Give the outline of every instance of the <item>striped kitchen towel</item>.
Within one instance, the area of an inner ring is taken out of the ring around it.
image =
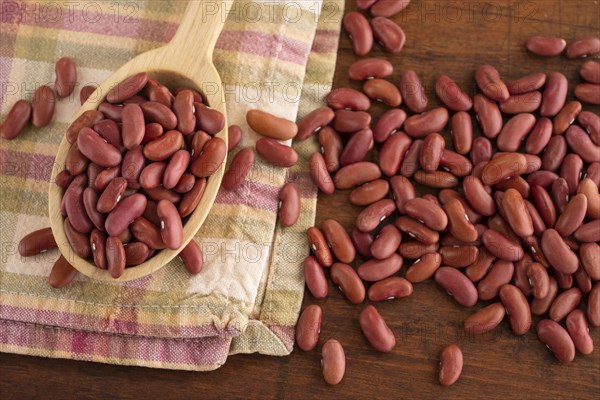
[[[303,161],[289,170],[273,168],[258,157],[247,182],[236,192],[221,191],[206,221],[196,237],[205,254],[205,269],[196,276],[190,276],[177,259],[152,275],[126,283],[97,282],[81,275],[65,289],[55,290],[49,286],[46,279],[59,251],[53,251],[31,258],[20,258],[15,246],[26,233],[49,225],[47,213],[48,182],[58,144],[79,104],[79,88],[100,82],[133,56],[169,42],[188,3],[183,1],[107,2],[31,2],[3,1],[0,8],[0,113],[3,119],[15,100],[31,97],[38,85],[53,83],[54,62],[65,54],[73,57],[78,66],[78,87],[70,98],[59,100],[52,123],[41,131],[30,127],[14,141],[0,141],[0,351],[43,356],[172,369],[211,370],[223,364],[229,354],[258,352],[273,355],[288,355],[293,348],[294,330],[304,291],[302,262],[307,253],[305,230],[315,221],[316,191],[309,178],[308,155],[317,149],[315,140],[294,144]],[[344,0],[235,0],[214,53],[215,64],[223,80],[230,123],[240,125],[245,133],[239,148],[253,145],[258,137],[245,123],[245,111],[256,107],[292,120],[319,106],[332,81]],[[278,190],[287,181],[295,181],[302,195],[302,215],[294,227],[284,228],[277,223]]]

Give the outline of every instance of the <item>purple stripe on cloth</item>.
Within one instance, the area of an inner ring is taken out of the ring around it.
[[[295,327],[287,325],[267,325],[269,329],[278,337],[285,346],[287,350],[291,352],[293,349],[295,338]]]
[[[34,154],[8,150],[4,149],[0,149],[0,175],[5,176],[10,176],[27,179],[31,179],[43,181],[49,181],[54,163],[54,156],[39,154]]]
[[[275,187],[255,182],[250,182],[246,181],[241,187],[234,191],[230,191],[223,189],[219,191],[216,199],[216,203],[234,205],[246,205],[253,208],[260,209],[275,213],[278,209],[278,197],[279,189]],[[252,185],[252,188],[245,188],[246,185]],[[251,191],[251,195],[247,194]]]
[[[290,171],[287,181],[294,183],[297,187],[300,193],[301,197],[306,198],[314,198],[317,194],[317,190],[316,186],[313,182],[309,171],[297,171]]]
[[[317,30],[312,46],[312,51],[316,53],[325,53],[336,52],[337,50],[339,38],[339,32],[335,31],[327,30]]]
[[[294,63],[303,66],[310,51],[310,44],[282,36],[260,32],[244,31],[223,31],[216,44],[216,48],[229,51],[253,54],[265,57],[277,59]]]
[[[164,336],[184,338],[199,338],[219,335],[228,336],[236,336],[240,334],[239,330],[231,327],[220,329],[213,325],[189,326],[184,325],[172,326],[157,324],[143,324],[135,321],[138,309],[125,307],[115,308],[115,314],[119,314],[120,319],[113,316],[109,318],[99,318],[91,316],[58,311],[45,310],[11,306],[0,304],[0,319],[12,320],[27,323],[38,323],[51,326],[63,326],[68,328],[88,331],[95,330],[110,334],[134,334],[144,336]]]
[[[39,2],[3,2],[0,10],[2,13],[0,19],[4,23],[22,24],[38,27],[59,29],[131,38],[157,42],[168,42],[177,29],[179,24],[162,20],[140,18],[140,9],[133,3],[125,5],[111,2],[87,3],[80,9],[72,7],[59,8],[60,3],[46,4]]]
[[[0,319],[0,344],[41,349],[43,355],[47,355],[48,348],[55,352],[66,352],[68,355],[54,354],[54,356],[72,358],[77,360],[94,361],[94,357],[106,358],[106,362],[114,363],[118,360],[133,365],[165,367],[163,363],[182,364],[194,369],[198,366],[218,366],[223,365],[227,357],[231,339],[227,337],[209,337],[198,340],[186,339],[169,339],[109,334],[94,332],[87,332],[41,325],[9,321]],[[35,350],[28,353],[36,354]]]

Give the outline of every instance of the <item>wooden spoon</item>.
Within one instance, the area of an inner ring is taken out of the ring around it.
[[[178,87],[190,87],[202,92],[203,84],[210,84],[211,89],[210,93],[203,93],[209,105],[222,113],[225,117],[225,129],[217,135],[227,143],[227,118],[221,79],[212,61],[213,50],[226,19],[227,14],[233,0],[223,0],[208,2],[190,0],[181,23],[171,42],[164,46],[139,55],[124,65],[103,82],[82,106],[74,119],[86,111],[96,109],[104,100],[109,90],[117,84],[136,73],[145,72],[172,90]],[[70,145],[65,136],[61,143],[56,156],[49,188],[49,214],[52,231],[61,252],[71,265],[84,274],[95,279],[105,281],[126,281],[140,278],[158,270],[170,261],[189,243],[200,228],[213,204],[220,186],[224,171],[226,159],[221,166],[208,180],[204,194],[197,208],[189,217],[183,228],[184,239],[181,248],[177,250],[164,249],[142,264],[126,269],[120,278],[114,280],[106,270],[96,267],[93,263],[74,254],[66,237],[63,227],[64,219],[59,210],[63,191],[54,183],[56,177],[63,169]]]

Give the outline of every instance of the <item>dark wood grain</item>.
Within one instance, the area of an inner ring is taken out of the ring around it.
[[[334,337],[343,343],[347,357],[347,370],[345,380],[336,387],[327,387],[321,376],[319,352],[294,351],[291,356],[282,358],[253,355],[232,356],[218,371],[204,373],[159,370],[0,354],[0,399],[47,398],[287,398],[291,399],[332,398],[593,398],[600,393],[600,349],[589,356],[578,355],[573,363],[567,366],[559,365],[548,350],[537,339],[534,330],[522,337],[513,336],[506,321],[490,334],[478,337],[465,337],[461,322],[473,311],[459,306],[431,282],[415,285],[414,295],[406,299],[380,303],[377,307],[395,333],[398,343],[392,354],[380,354],[371,349],[359,331],[358,317],[361,307],[348,304],[332,286],[329,298],[319,302],[325,310],[320,343]],[[568,41],[583,35],[597,33],[600,28],[600,13],[597,1],[463,1],[455,2],[415,0],[403,14],[395,18],[405,30],[407,37],[406,49],[398,56],[392,57],[395,68],[392,80],[397,83],[401,72],[410,68],[419,72],[426,86],[431,105],[437,104],[432,88],[435,78],[442,72],[450,75],[472,95],[475,91],[472,75],[475,68],[484,63],[496,65],[505,79],[516,78],[531,72],[559,70],[564,72],[572,84],[578,83],[579,62],[560,57],[544,59],[528,55],[523,44],[527,37],[536,34],[561,36]],[[451,342],[459,343],[464,353],[465,365],[460,381],[450,388],[442,388],[437,382],[438,354],[441,348]],[[347,191],[319,197],[317,223],[333,216],[349,229],[360,209],[347,204]],[[360,87],[347,79],[347,68],[355,59],[346,36],[342,35],[335,81],[335,86]],[[600,347],[600,328],[591,330],[596,345]],[[377,45],[372,55],[386,56]],[[304,304],[314,303],[314,299],[307,293]],[[349,0],[349,9],[354,9],[354,0]],[[384,109],[377,105],[376,113]]]

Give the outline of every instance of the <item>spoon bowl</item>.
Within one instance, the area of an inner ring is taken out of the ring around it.
[[[204,97],[208,105],[222,113],[225,119],[225,128],[216,135],[227,143],[227,117],[221,78],[212,61],[213,48],[225,22],[227,13],[233,0],[224,0],[211,2],[211,14],[206,13],[205,2],[191,0],[184,14],[184,18],[172,40],[165,46],[138,55],[116,71],[102,83],[74,115],[74,120],[87,110],[96,110],[105,99],[109,90],[127,78],[141,72],[147,72],[149,76],[166,86],[172,91],[180,87],[188,87],[199,91]],[[63,229],[64,218],[61,213],[60,206],[64,191],[54,183],[57,175],[64,169],[66,157],[71,145],[64,136],[60,144],[53,167],[49,189],[49,214],[52,231],[61,252],[71,265],[86,276],[103,281],[127,281],[140,278],[157,271],[178,255],[198,231],[206,218],[213,204],[220,186],[226,162],[226,158],[217,171],[208,178],[206,189],[195,211],[188,217],[183,226],[183,244],[178,250],[162,249],[145,262],[132,268],[126,268],[123,274],[117,279],[112,278],[108,271],[97,267],[89,260],[81,258],[73,252]],[[210,83],[211,91],[204,94],[202,88]],[[221,7],[217,13],[212,7],[216,4]]]

